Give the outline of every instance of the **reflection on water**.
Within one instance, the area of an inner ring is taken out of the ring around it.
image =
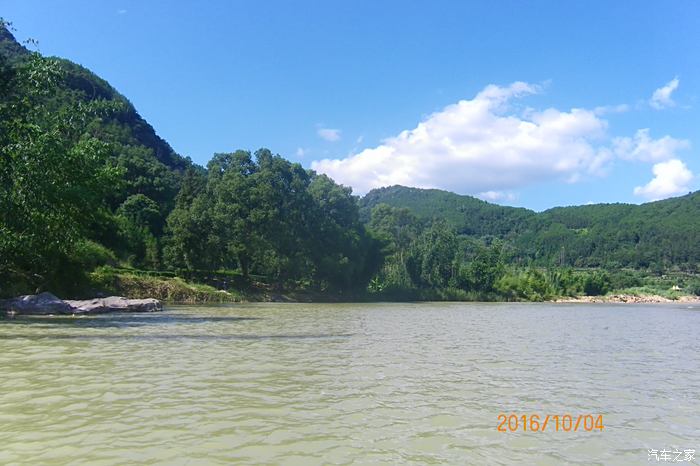
[[[135,314],[131,313],[121,314],[108,314],[69,316],[62,315],[56,316],[21,316],[10,319],[4,324],[24,325],[31,322],[33,328],[42,324],[50,327],[61,325],[77,328],[94,327],[123,327],[147,325],[167,325],[187,323],[226,322],[232,322],[244,320],[255,320],[259,317],[212,316],[180,315],[169,313],[159,313]]]
[[[261,464],[647,464],[647,449],[700,449],[700,366],[698,362],[700,310],[691,306],[655,305],[650,306],[521,304],[428,304],[333,305],[269,304],[169,308],[165,313],[17,319],[0,321],[0,464]],[[601,432],[531,432],[501,433],[496,430],[499,413],[536,414],[603,414],[605,429]]]
[[[231,339],[249,339],[317,339],[349,337],[353,334],[322,334],[276,335],[208,335],[186,334],[174,334],[164,335],[160,334],[152,335],[89,335],[69,334],[45,335],[23,334],[14,334],[12,335],[0,336],[0,340],[17,339],[30,339],[34,340],[41,339],[132,339],[150,340],[161,339],[169,340],[174,339],[222,340]]]

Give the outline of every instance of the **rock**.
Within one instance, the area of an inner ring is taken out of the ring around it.
[[[61,314],[69,314],[73,313],[72,307],[68,304],[51,293],[45,292],[36,295],[26,295],[11,299],[6,300],[2,303],[2,307],[6,309],[10,312],[14,311],[15,314],[29,314],[38,315]]]
[[[151,298],[147,299],[129,299],[122,297],[113,296],[105,298],[98,298],[87,300],[70,300],[66,301],[71,307],[74,314],[91,314],[113,312],[149,312],[162,311],[162,305],[160,301]]]
[[[162,303],[156,299],[129,299],[122,297],[116,297],[98,298],[86,300],[62,300],[50,293],[45,292],[38,295],[28,295],[2,301],[0,299],[0,310],[5,310],[8,317],[13,317],[17,315],[39,315],[62,314],[92,314],[114,312],[149,312],[162,311]]]

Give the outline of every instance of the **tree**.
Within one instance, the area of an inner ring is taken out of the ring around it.
[[[317,175],[313,173],[308,190],[313,202],[313,220],[310,226],[309,237],[311,241],[307,248],[312,258],[315,270],[314,277],[317,281],[326,283],[332,288],[340,290],[363,289],[382,264],[383,257],[379,249],[381,244],[360,224],[357,200],[352,194],[351,188],[339,185],[325,175]]]
[[[468,289],[484,292],[492,292],[496,283],[505,273],[505,268],[502,257],[502,250],[500,245],[496,244],[489,247],[482,247],[467,265],[463,266],[462,281],[461,285]]]
[[[109,152],[108,146],[85,132],[89,122],[110,110],[110,106],[100,102],[89,104],[62,104],[48,112],[44,106],[57,91],[62,75],[61,66],[54,60],[42,58],[38,53],[31,53],[26,59],[11,67],[6,57],[0,55],[0,182],[0,194],[0,282],[20,281],[29,286],[46,286],[60,278],[59,266],[69,258],[76,244],[85,237],[87,225],[95,221],[106,192],[114,181],[118,171],[106,167],[104,161]]]
[[[439,289],[447,286],[454,274],[454,260],[457,242],[454,230],[450,229],[444,221],[436,221],[427,229],[421,235],[414,244],[407,265],[408,270],[412,277],[413,281],[417,284]]]

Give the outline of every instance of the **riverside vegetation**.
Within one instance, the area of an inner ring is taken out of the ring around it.
[[[697,265],[700,261],[700,193],[639,206],[619,204],[556,208],[540,213],[520,208],[504,207],[442,191],[395,186],[372,191],[359,200],[350,189],[265,149],[214,154],[205,168],[176,153],[138,113],[132,104],[101,78],[68,60],[44,57],[16,42],[7,22],[0,25],[0,298],[45,289],[70,298],[107,293],[189,302],[281,299],[304,300],[546,300],[561,296],[602,295],[614,290],[635,294],[658,294],[672,299],[684,294],[700,294]]]

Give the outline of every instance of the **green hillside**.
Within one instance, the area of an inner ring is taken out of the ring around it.
[[[218,287],[260,279],[277,291],[287,287],[305,287],[317,292],[347,293],[363,289],[381,264],[380,246],[360,222],[357,201],[351,190],[265,149],[214,154],[207,168],[196,166],[173,150],[136,111],[133,105],[107,82],[85,68],[62,58],[47,58],[20,45],[0,19],[0,154],[0,285],[0,295],[13,295],[44,288],[69,295],[89,291],[88,273],[106,265],[108,270],[144,269],[162,277],[177,274],[202,281],[215,280]]]
[[[52,239],[56,241],[52,249],[59,256],[85,253],[90,263],[97,256],[138,266],[159,266],[158,253],[145,258],[146,249],[160,250],[159,240],[169,214],[174,207],[183,177],[188,172],[202,172],[190,160],[177,154],[139,114],[131,103],[107,82],[82,66],[61,58],[46,58],[18,43],[5,23],[0,22],[0,122],[2,129],[0,141],[5,151],[1,175],[9,197],[2,197],[4,212],[4,261],[14,264],[14,270],[30,282],[44,280],[58,264],[47,260]],[[148,223],[137,218],[143,210],[148,211]],[[83,238],[75,245],[68,237]],[[71,265],[59,260],[64,269]],[[86,178],[93,178],[92,187]],[[63,217],[58,212],[71,213]]]
[[[288,289],[341,299],[480,299],[540,300],[562,295],[603,294],[609,290],[658,285],[660,290],[671,289],[663,274],[695,272],[700,260],[700,193],[641,205],[614,204],[558,208],[539,213],[526,209],[501,206],[449,192],[395,186],[374,190],[359,200],[344,186],[265,149],[214,154],[205,169],[176,153],[139,114],[133,105],[111,85],[87,69],[65,59],[44,57],[18,44],[0,20],[0,199],[0,297],[48,289],[68,296],[115,288],[123,269],[160,277],[182,277],[223,287],[261,285],[277,293]],[[680,284],[700,293],[698,278],[685,273]]]
[[[514,260],[539,265],[557,265],[583,267],[683,268],[694,272],[700,259],[700,192],[692,193],[685,196],[640,205],[622,204],[604,204],[554,208],[541,213],[536,213],[527,209],[499,206],[471,197],[433,189],[428,190],[398,186],[371,190],[360,202],[364,220],[368,219],[372,208],[380,204],[407,209],[423,221],[444,220],[460,234],[475,238],[494,237],[506,241],[513,249]]]
[[[460,234],[479,237],[489,235],[501,238],[509,238],[529,229],[536,216],[535,212],[527,209],[500,206],[492,204],[470,196],[465,196],[441,190],[412,188],[400,186],[393,186],[371,190],[360,201],[362,219],[369,220],[371,209],[378,204],[383,203],[395,207],[406,207],[420,219],[429,221],[435,218],[443,219]]]

